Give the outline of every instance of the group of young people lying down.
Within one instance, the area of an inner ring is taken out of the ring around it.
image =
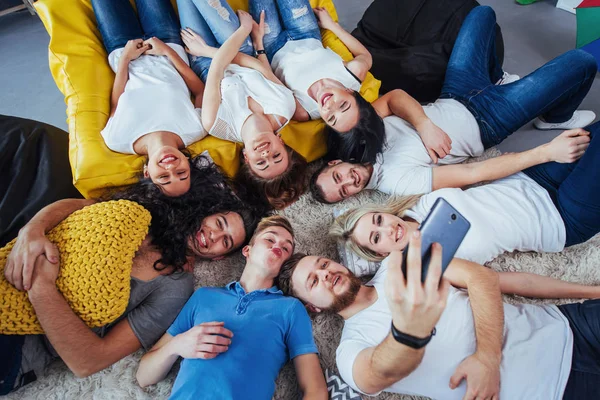
[[[249,0],[250,13],[234,13],[225,1],[177,0],[181,26],[168,0],[137,0],[137,16],[128,2],[91,1],[116,76],[109,121],[102,134],[110,149],[149,155],[144,180],[97,200],[64,200],[45,207],[21,230],[4,269],[5,278],[19,290],[27,290],[45,336],[0,335],[2,358],[0,394],[9,393],[36,379],[47,363],[58,355],[77,376],[90,376],[142,347],[147,350],[135,376],[142,387],[162,381],[179,358],[183,358],[171,398],[272,398],[279,369],[292,359],[304,398],[328,398],[307,311],[337,313],[346,320],[336,362],[342,378],[360,393],[375,394],[383,390],[446,399],[584,399],[597,397],[600,368],[600,303],[596,300],[560,306],[503,305],[501,293],[542,298],[600,298],[600,287],[579,285],[529,273],[499,273],[480,265],[507,251],[560,251],[566,246],[584,242],[600,231],[600,188],[598,124],[588,126],[596,116],[577,109],[592,84],[597,65],[585,52],[570,51],[521,79],[505,74],[495,60],[494,39],[495,14],[490,7],[476,7],[465,20],[452,54],[441,99],[424,108],[400,90],[384,96],[370,105],[357,92],[370,66],[370,54],[321,9],[312,10],[306,0]],[[268,195],[270,201],[285,193],[287,205],[301,194],[292,187],[302,177],[289,172],[306,163],[276,135],[288,121],[321,117],[329,127],[331,161],[313,176],[310,186],[318,201],[333,203],[370,188],[405,197],[390,199],[389,204],[367,205],[344,212],[333,224],[330,234],[362,258],[383,262],[371,281],[365,285],[344,266],[323,256],[295,253],[294,229],[282,216],[266,216],[263,206],[241,200],[246,197],[206,156],[189,157],[182,148],[208,133],[244,144],[244,173],[283,189]],[[55,286],[61,256],[45,234],[71,213],[93,202],[122,198],[142,204],[153,216],[148,235],[132,262],[130,302],[124,314],[107,326],[91,329],[84,325]],[[442,278],[440,246],[434,246],[427,281],[421,284],[418,225],[438,197],[444,197],[471,222],[471,230]],[[526,152],[505,155],[477,163],[459,164],[499,142],[533,118],[538,129],[568,129],[551,142]],[[241,247],[246,263],[241,278],[221,288],[204,287],[193,292],[193,259],[220,259]],[[339,36],[356,57],[347,64],[320,43],[319,25]],[[409,244],[406,277],[402,272],[402,251]],[[461,188],[484,181],[493,181],[467,190]],[[285,176],[295,176],[288,187]]]
[[[160,0],[137,1],[138,16],[129,3],[93,0],[93,6],[110,64],[116,75],[111,97],[110,119],[101,134],[112,151],[147,155],[148,159],[143,172],[144,178],[153,181],[166,196],[180,196],[189,189],[189,158],[180,150],[208,135],[243,144],[241,180],[262,192],[271,205],[280,208],[296,200],[303,192],[306,161],[280,138],[279,132],[289,122],[323,118],[330,124],[333,116],[347,111],[350,103],[341,100],[336,93],[349,91],[359,98],[358,90],[371,65],[371,56],[364,46],[334,22],[325,8],[312,11],[308,0],[268,1],[250,1],[250,14],[240,11],[236,14],[226,2],[178,0],[179,22],[170,2]],[[340,56],[322,45],[319,26],[337,34],[354,55],[354,59],[346,64]]]

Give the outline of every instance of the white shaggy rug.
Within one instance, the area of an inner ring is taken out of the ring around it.
[[[168,397],[176,372],[171,372],[168,379],[145,390],[135,384],[135,374],[141,351],[88,378],[78,379],[58,360],[48,370],[47,374],[34,383],[7,397],[12,400],[31,399],[163,399]],[[521,253],[505,254],[487,265],[499,271],[526,271],[550,276],[568,281],[592,285],[600,283],[600,234],[586,243],[568,248],[561,253],[547,254]],[[307,193],[299,201],[281,213],[290,219],[296,232],[297,250],[338,259],[335,243],[327,237],[328,228],[333,219],[332,214],[334,206],[318,204]],[[343,322],[339,317],[331,315],[317,315],[313,320],[313,330],[320,353],[322,367],[332,369],[337,373],[335,366],[335,350],[338,344]],[[244,264],[242,255],[238,253],[225,260],[214,262],[204,262],[197,264],[195,272],[198,286],[221,286],[240,277]],[[275,399],[298,399],[298,392],[293,367],[289,363],[282,371],[278,379]],[[347,200],[343,206],[352,206],[372,200],[384,201],[385,196],[371,191]],[[416,397],[381,394],[377,399],[421,399]],[[484,157],[489,157],[498,154],[497,150],[489,150]],[[534,301],[505,297],[506,301]],[[247,399],[253,399],[250,393]]]

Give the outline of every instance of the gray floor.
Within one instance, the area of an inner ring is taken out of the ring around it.
[[[47,48],[49,37],[39,19],[24,11],[0,18],[0,114],[6,114],[29,118],[49,123],[66,130],[66,117],[63,97],[54,84],[48,68]],[[574,47],[576,30],[575,16],[564,11],[554,8],[555,0],[542,1],[528,6],[520,6],[512,0],[480,0],[481,4],[491,5],[496,11],[499,23],[503,31],[506,51],[504,67],[507,72],[525,75],[554,57]],[[539,132],[529,124],[510,137],[498,147],[503,151],[520,151],[550,140],[560,132],[554,131]],[[341,23],[347,29],[352,30],[371,1],[365,0],[333,0],[337,5]],[[600,73],[590,92],[583,103],[582,108],[590,109],[600,115]]]

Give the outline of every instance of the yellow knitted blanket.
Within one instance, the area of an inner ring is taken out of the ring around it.
[[[115,320],[125,312],[130,297],[130,277],[134,256],[147,234],[151,218],[150,213],[137,203],[123,200],[98,203],[84,208],[72,214],[49,232],[48,237],[58,248],[60,256],[60,269],[56,285],[76,314],[90,327],[97,327],[105,325]],[[26,292],[18,291],[5,280],[4,271],[7,257],[15,242],[14,240],[0,250],[0,334],[43,334],[42,330]]]

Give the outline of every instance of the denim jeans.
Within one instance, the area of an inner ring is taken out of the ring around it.
[[[104,45],[109,55],[114,50],[124,47],[129,40],[156,37],[167,43],[173,43],[183,46],[179,31],[180,27],[174,10],[169,0],[136,0],[137,16],[129,1],[125,0],[92,0],[92,4]]]
[[[316,17],[308,0],[249,0],[249,12],[256,22],[260,21],[260,15],[261,11],[265,10],[265,21],[266,27],[263,42],[267,56],[270,63],[275,53],[279,50],[290,40],[299,40],[311,38],[321,40],[321,36],[320,31]]]
[[[600,231],[600,121],[586,128],[591,133],[591,142],[583,156],[577,162],[563,164],[552,162],[535,166],[522,171],[547,190],[551,197],[563,220],[566,228],[566,246],[585,242]]]
[[[12,335],[0,335],[0,363],[0,395],[5,395],[12,391],[15,386],[16,380],[21,367],[22,352],[22,348],[24,341],[24,336]]]
[[[568,320],[573,334],[573,351],[571,371],[563,398],[565,400],[585,400],[600,399],[600,298],[583,302],[558,306],[560,310]]]
[[[239,28],[240,24],[238,16],[231,8],[225,0],[177,0],[177,4],[179,13],[181,26],[184,28],[189,28],[201,36],[208,45],[214,47],[219,47]],[[205,82],[212,59],[207,57],[202,57],[190,56],[190,66],[199,77]],[[253,47],[249,37],[242,45],[239,51],[249,55],[253,55]]]
[[[489,6],[478,6],[471,11],[464,21],[454,46],[448,65],[441,98],[453,98],[464,104],[471,112],[478,122],[484,147],[488,148],[502,142],[505,138],[536,117],[541,116],[549,123],[563,122],[569,120],[589,90],[596,74],[597,67],[594,57],[581,50],[572,50],[554,59],[518,81],[509,84],[496,86],[495,84],[502,76],[502,70],[495,55],[495,13]]]

